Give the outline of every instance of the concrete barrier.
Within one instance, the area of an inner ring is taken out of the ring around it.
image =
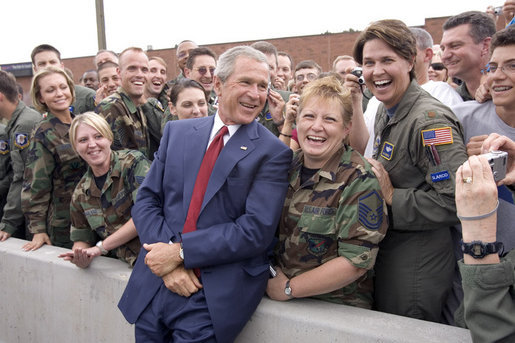
[[[133,327],[124,320],[116,305],[123,291],[131,272],[126,264],[117,260],[103,257],[96,258],[88,269],[82,270],[56,256],[66,250],[46,245],[33,253],[20,250],[25,241],[12,238],[0,243],[0,342],[64,342],[134,342]],[[397,316],[309,299],[295,299],[286,303],[276,302],[265,297],[250,321],[237,339],[237,343],[270,342],[454,342],[472,342],[468,330]]]

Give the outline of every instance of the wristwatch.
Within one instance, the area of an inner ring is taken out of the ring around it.
[[[183,248],[181,243],[180,247],[179,254],[180,259],[184,261],[184,253]]]
[[[292,290],[290,286],[290,280],[287,280],[285,287],[284,292],[290,299],[294,298],[292,294]]]
[[[486,255],[491,254],[502,252],[504,247],[502,242],[485,243],[481,241],[473,241],[469,243],[464,243],[466,242],[461,241],[461,248],[463,253],[471,256],[476,259],[484,258]]]
[[[96,243],[96,248],[97,246],[100,250],[102,255],[104,255],[108,254],[109,251],[104,248],[103,245],[103,241],[101,240]]]

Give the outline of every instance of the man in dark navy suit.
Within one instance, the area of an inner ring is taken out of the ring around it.
[[[139,193],[132,212],[139,236],[144,245],[119,306],[127,320],[135,324],[136,342],[232,342],[251,316],[264,294],[268,277],[268,261],[266,252],[273,239],[287,188],[287,175],[292,152],[255,119],[266,102],[269,79],[269,70],[266,58],[262,53],[250,47],[241,46],[230,49],[220,56],[215,74],[215,89],[219,102],[218,112],[211,117],[170,122],[166,126],[159,150]],[[223,145],[199,202],[197,188],[204,166],[204,155],[210,155],[211,146],[223,136]],[[198,215],[190,219],[196,205]]]

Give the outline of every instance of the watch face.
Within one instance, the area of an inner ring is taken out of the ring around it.
[[[289,296],[291,295],[291,289],[292,288],[288,287],[286,288],[285,289],[285,294]]]
[[[472,246],[471,253],[476,256],[480,256],[484,254],[483,253],[482,248],[480,244],[475,244]]]

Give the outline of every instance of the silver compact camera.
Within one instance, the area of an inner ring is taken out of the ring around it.
[[[351,72],[351,74],[356,75],[354,76],[358,77],[358,82],[361,86],[362,85],[365,83],[361,67],[355,67]]]
[[[498,182],[506,177],[506,172],[508,156],[508,153],[503,151],[493,151],[481,155],[486,157],[491,168],[495,181]]]
[[[503,13],[502,8],[502,6],[498,6],[494,8],[494,14],[497,16],[501,15]]]

